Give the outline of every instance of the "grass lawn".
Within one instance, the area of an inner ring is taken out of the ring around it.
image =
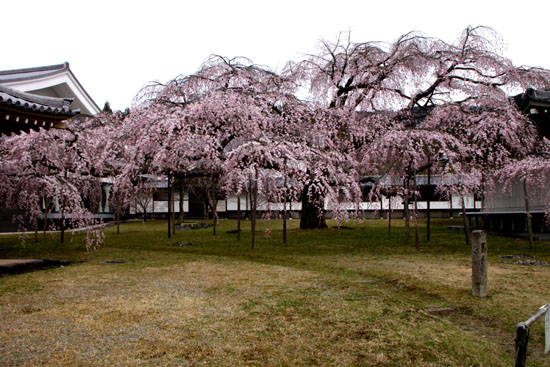
[[[444,227],[455,223],[448,220],[433,221],[431,241],[415,249],[413,241],[405,246],[403,221],[394,221],[391,236],[386,235],[386,222],[381,220],[346,223],[347,229],[304,231],[297,229],[298,221],[289,221],[288,244],[282,244],[281,221],[260,222],[256,249],[250,250],[249,222],[244,222],[241,242],[225,231],[236,228],[236,221],[222,220],[215,237],[208,228],[178,232],[171,240],[167,239],[166,222],[130,223],[121,226],[121,234],[117,235],[113,227],[106,229],[106,242],[97,252],[86,252],[77,234],[73,242],[60,246],[52,237],[38,244],[29,243],[22,247],[16,236],[0,236],[0,258],[41,258],[84,261],[67,267],[0,277],[0,366],[143,366],[248,365],[427,366],[512,366],[515,324],[533,315],[541,305],[549,303],[550,267],[516,265],[498,255],[529,254],[538,260],[550,262],[550,242],[535,242],[535,249],[529,250],[527,241],[489,235],[489,297],[475,298],[471,296],[471,249],[465,246],[462,232]],[[528,366],[550,366],[550,357],[543,357],[544,334],[542,320],[531,328]],[[437,307],[455,307],[453,312],[432,315],[424,310]],[[184,247],[168,245],[177,241],[194,243]],[[104,264],[109,260],[126,261],[120,264]],[[271,227],[270,236],[264,237],[265,226]],[[425,226],[421,221],[421,236],[425,238]]]

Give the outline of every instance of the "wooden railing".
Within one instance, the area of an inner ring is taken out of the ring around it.
[[[516,328],[515,351],[514,367],[526,367],[527,348],[529,337],[529,329],[531,325],[544,315],[547,314],[546,318],[545,333],[546,342],[545,348],[545,352],[548,352],[549,347],[549,338],[550,336],[548,330],[549,325],[548,318],[550,315],[548,312],[550,309],[550,303],[541,307],[538,312],[527,320],[528,321],[518,323]]]

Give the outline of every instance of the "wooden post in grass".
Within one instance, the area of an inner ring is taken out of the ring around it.
[[[487,277],[488,272],[487,261],[487,236],[485,231],[481,230],[476,230],[472,232],[472,295],[478,297],[486,297],[487,295],[488,282]]]
[[[516,331],[516,335],[515,339],[516,349],[514,359],[514,367],[525,367],[526,364],[527,350],[529,335],[529,328],[522,322],[517,325]]]

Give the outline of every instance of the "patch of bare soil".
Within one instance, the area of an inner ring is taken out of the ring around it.
[[[68,266],[77,263],[81,263],[74,261],[67,261],[44,259],[0,259],[0,276],[10,275],[23,273],[31,271],[39,270],[43,270],[52,268]]]

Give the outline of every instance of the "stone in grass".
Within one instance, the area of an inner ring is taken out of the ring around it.
[[[519,265],[534,266],[550,266],[550,263],[538,260],[517,260],[519,261],[510,262],[510,263]]]
[[[171,243],[168,245],[172,246],[183,247],[196,245],[194,243],[190,242],[173,242],[175,243]]]
[[[231,234],[235,234],[239,232],[241,230],[235,229],[230,229],[232,230],[227,230],[226,233]]]
[[[499,255],[499,258],[510,259],[520,260],[525,259],[534,259],[532,256],[528,255]]]
[[[128,263],[126,261],[116,260],[108,260],[100,263],[103,264],[124,264]]]
[[[505,263],[513,264],[531,266],[550,266],[550,263],[545,262],[543,261],[537,260],[533,257],[529,255],[501,255],[500,258],[517,260],[518,261],[507,262]]]
[[[202,229],[207,228],[210,226],[209,225],[205,223],[196,222],[194,223],[180,223],[175,225],[175,228],[178,230],[184,231],[194,229]]]

